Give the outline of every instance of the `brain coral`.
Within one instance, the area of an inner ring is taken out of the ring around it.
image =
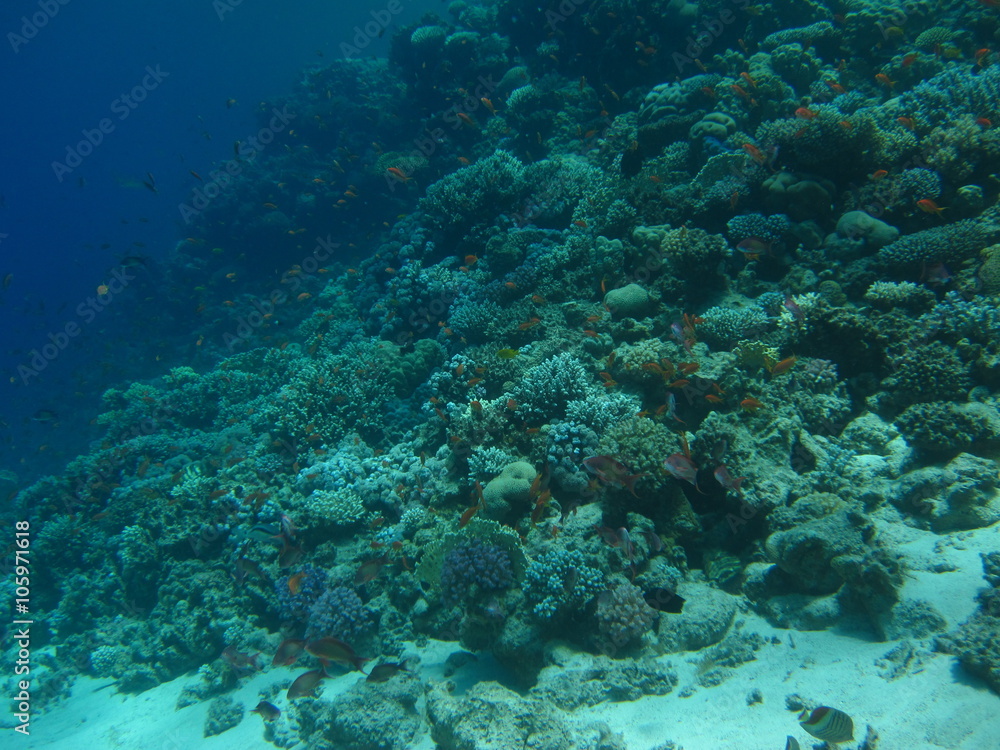
[[[632,283],[623,287],[611,290],[605,295],[604,303],[616,318],[627,317],[638,318],[643,316],[655,308],[656,301],[649,292],[637,284]]]

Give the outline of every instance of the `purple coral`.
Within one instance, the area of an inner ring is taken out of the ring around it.
[[[310,609],[306,634],[307,639],[332,636],[349,642],[368,631],[373,624],[370,613],[354,590],[345,586],[336,586],[328,589],[317,599]]]
[[[304,622],[308,619],[310,609],[325,591],[327,582],[327,576],[326,572],[311,565],[305,565],[300,572],[304,574],[299,580],[296,593],[293,594],[289,586],[291,576],[281,577],[275,583],[275,592],[277,596],[279,613],[282,620],[293,620]]]
[[[657,613],[646,602],[640,589],[629,583],[622,583],[612,590],[606,590],[598,596],[597,617],[599,631],[606,640],[606,646],[610,648],[623,648],[636,641],[652,626]]]
[[[506,550],[497,545],[485,544],[478,537],[460,543],[446,554],[442,567],[440,579],[443,603],[450,608],[468,597],[473,586],[478,587],[479,591],[496,592],[507,588],[513,583],[513,574],[510,558]]]

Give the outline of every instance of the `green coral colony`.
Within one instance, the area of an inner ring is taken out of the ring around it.
[[[18,491],[13,505],[36,528],[35,563],[51,572],[34,631],[54,652],[35,684],[35,701],[56,703],[76,674],[97,676],[132,694],[187,675],[181,705],[213,700],[205,733],[226,731],[250,709],[227,694],[268,668],[286,671],[257,707],[268,740],[281,747],[406,748],[428,726],[440,748],[543,747],[625,747],[614,727],[597,739],[566,720],[573,708],[670,693],[680,678],[661,655],[697,651],[694,689],[716,685],[772,642],[736,625],[748,612],[790,632],[843,628],[862,639],[923,641],[1000,693],[1000,551],[982,551],[989,587],[965,622],[949,624],[931,601],[903,595],[908,563],[882,530],[890,523],[942,535],[981,529],[1000,521],[997,480],[1000,295],[1000,110],[1000,15],[992,2],[803,1],[689,0],[546,4],[519,0],[461,1],[393,33],[389,60],[346,58],[309,72],[286,101],[298,123],[200,217],[171,263],[178,296],[198,277],[200,361],[105,393],[104,440],[60,471]],[[796,707],[809,734],[841,743],[867,724],[863,707],[844,705],[835,686],[821,681]],[[447,675],[489,657],[506,677],[451,696],[414,655],[435,641],[452,645]],[[328,235],[363,221],[353,261],[341,263]],[[369,675],[328,701],[311,699],[347,669]],[[810,741],[787,711],[787,729],[765,746]],[[489,744],[473,718],[484,709],[502,725]],[[284,267],[276,286],[249,269]]]

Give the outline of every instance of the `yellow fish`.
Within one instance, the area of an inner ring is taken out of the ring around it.
[[[819,739],[825,740],[829,743],[847,742],[853,740],[853,722],[850,716],[840,710],[821,705],[811,712],[804,710],[798,718],[803,729],[811,735]]]
[[[511,359],[516,358],[519,354],[519,350],[510,348],[505,348],[497,351],[497,356],[502,359]]]

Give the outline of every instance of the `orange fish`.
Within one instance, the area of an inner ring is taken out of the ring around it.
[[[480,377],[475,377],[466,382],[467,387],[473,387],[479,383],[484,379]]]
[[[801,119],[810,120],[815,118],[819,115],[817,113],[805,107],[800,107],[795,110],[794,114],[797,118]]]
[[[871,178],[874,182],[882,179],[888,175],[888,171],[884,169],[879,169],[872,173]]]
[[[902,116],[896,119],[899,123],[911,131],[915,129],[915,120],[910,117]]]
[[[767,157],[762,153],[758,147],[750,143],[745,143],[741,146],[745,152],[750,155],[753,160],[759,164],[763,164],[767,161]]]
[[[457,116],[463,123],[472,128],[476,128],[477,126],[474,120],[467,114],[463,112],[458,112]]]
[[[483,409],[481,402],[476,400],[470,402],[470,407],[475,413],[480,414],[482,413]]]
[[[770,373],[774,375],[782,374],[790,369],[794,366],[797,360],[797,356],[792,356],[772,364],[769,369]]]
[[[743,400],[740,403],[741,408],[750,412],[754,412],[758,409],[763,407],[765,405],[756,398],[751,397]]]
[[[481,504],[477,504],[466,509],[461,516],[459,522],[459,528],[464,528],[481,508]]]
[[[472,266],[476,264],[479,260],[476,255],[472,254],[465,256],[464,260],[466,266]]]
[[[978,117],[980,118],[976,118],[975,123],[981,127],[985,129],[990,129],[992,126],[992,122],[988,118],[982,117]]]
[[[718,404],[723,403],[723,399],[715,394],[705,394],[705,399],[711,403]]]
[[[491,100],[483,96],[480,100],[483,105],[488,109],[491,114],[495,115],[496,111],[493,104]]]
[[[751,95],[741,86],[737,84],[733,84],[729,86],[733,92],[746,101],[752,101]]]
[[[847,92],[844,86],[838,82],[834,80],[825,80],[824,83],[836,94],[843,94]]]
[[[301,572],[290,577],[286,583],[290,593],[294,596],[298,594],[301,588],[301,581],[306,576],[305,572]]]
[[[944,210],[947,210],[946,207],[939,207],[932,199],[921,199],[916,202],[917,207],[926,213],[933,213],[939,216],[942,216]]]
[[[387,172],[394,176],[397,179],[403,182],[407,182],[411,179],[413,179],[400,169],[396,167],[387,167]]]
[[[890,79],[889,76],[883,73],[879,73],[875,75],[875,80],[881,85],[891,89],[895,86],[895,82]]]
[[[748,72],[742,72],[740,75],[741,79],[742,79],[754,89],[758,88],[758,86],[754,79],[752,78]]]
[[[518,329],[522,331],[528,330],[541,322],[539,318],[533,317],[527,321],[523,322],[518,325]]]
[[[902,67],[906,68],[913,64],[917,60],[919,56],[917,53],[909,53],[903,57],[902,62]]]

